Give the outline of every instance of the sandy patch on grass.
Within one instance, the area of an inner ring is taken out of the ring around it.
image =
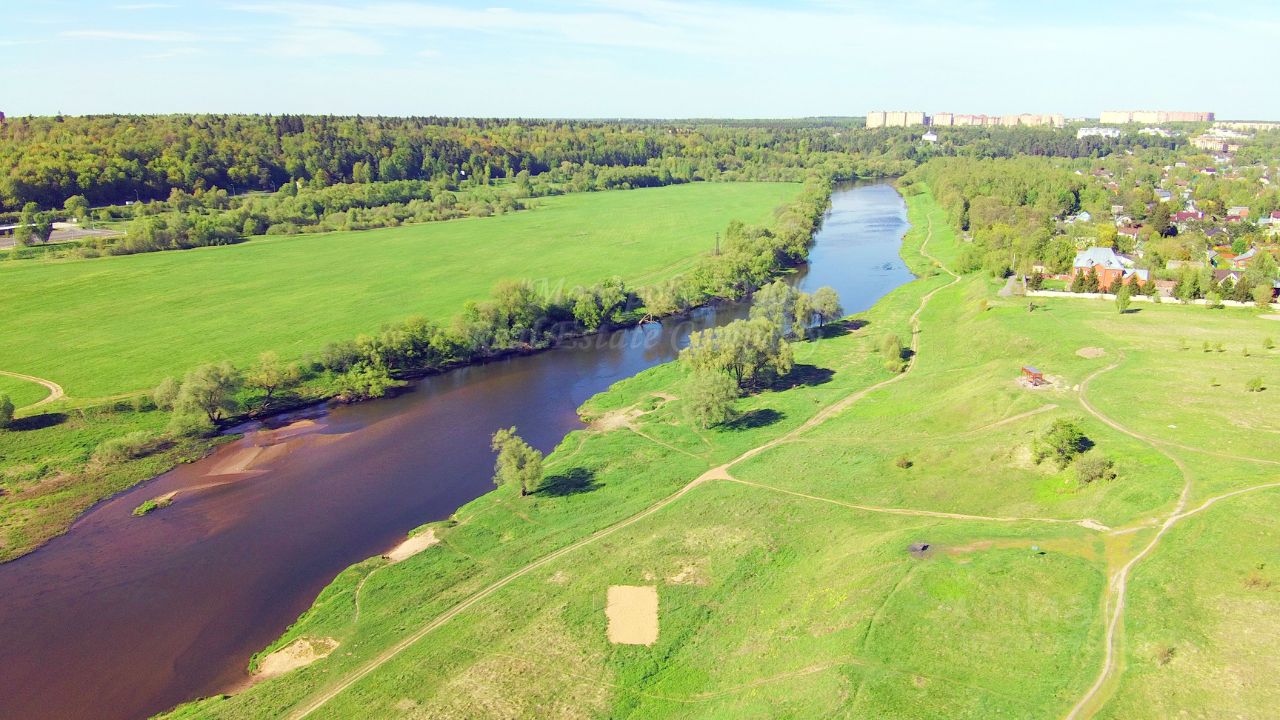
[[[1258,316],[1263,319],[1272,320],[1280,320],[1280,314],[1266,314]]]
[[[603,432],[630,427],[636,419],[642,416],[644,412],[632,407],[607,412],[590,423],[589,429],[599,432]]]
[[[682,584],[705,585],[707,582],[700,569],[695,565],[686,565],[677,573],[667,578],[668,582],[674,584]]]
[[[383,556],[392,563],[400,562],[421,552],[439,543],[440,539],[436,535],[433,528],[429,528],[425,532],[409,537]]]
[[[329,637],[309,638],[303,637],[267,655],[260,663],[257,675],[262,678],[274,677],[308,665],[326,657],[338,647],[338,641]]]
[[[1084,347],[1077,350],[1076,354],[1081,357],[1089,359],[1094,359],[1102,357],[1106,355],[1106,351],[1102,348],[1094,347]]]
[[[607,593],[606,616],[608,620],[607,636],[611,643],[621,644],[652,645],[658,639],[658,595],[656,586],[620,586],[609,586]]]

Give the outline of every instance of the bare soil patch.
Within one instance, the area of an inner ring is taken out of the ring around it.
[[[1267,314],[1259,316],[1263,319],[1272,320],[1276,320],[1280,321],[1280,314]]]
[[[594,431],[603,432],[630,427],[636,419],[644,414],[642,410],[632,407],[607,412],[591,422],[589,428]]]
[[[1077,350],[1076,354],[1081,357],[1089,359],[1094,359],[1102,357],[1106,355],[1106,351],[1102,348],[1094,347],[1084,347]]]
[[[261,678],[275,677],[299,668],[304,667],[328,656],[340,645],[337,640],[328,637],[308,638],[303,637],[267,655],[260,663],[257,675]]]
[[[608,588],[606,612],[608,623],[607,635],[611,643],[619,644],[652,645],[658,638],[658,596],[656,586],[612,586]]]
[[[393,563],[401,562],[439,543],[439,539],[432,528],[408,538],[383,556]]]

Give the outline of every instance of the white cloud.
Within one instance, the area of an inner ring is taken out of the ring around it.
[[[185,43],[199,41],[202,37],[186,31],[167,31],[143,32],[104,30],[75,30],[59,32],[61,37],[101,39],[138,42],[165,43]]]
[[[125,4],[113,6],[116,10],[131,11],[138,11],[162,9],[173,9],[177,7],[176,5],[164,3],[138,3],[136,4]]]
[[[285,32],[274,42],[268,46],[267,51],[272,54],[296,58],[342,56],[376,56],[384,54],[385,50],[379,42],[368,35],[350,31],[327,28],[313,28],[302,30]]]

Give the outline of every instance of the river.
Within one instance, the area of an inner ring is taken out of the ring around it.
[[[451,515],[457,508],[491,489],[492,458],[487,439],[496,428],[515,425],[534,446],[548,452],[569,432],[582,426],[574,410],[589,397],[644,369],[674,359],[691,331],[724,323],[746,312],[741,305],[696,310],[691,316],[610,333],[542,353],[463,368],[421,380],[399,397],[309,413],[277,434],[268,429],[230,444],[202,461],[180,467],[95,506],[64,534],[30,555],[0,567],[0,718],[128,719],[145,717],[187,700],[223,692],[245,682],[248,658],[280,635],[342,569],[396,545],[410,528]],[[802,290],[834,286],[849,313],[867,309],[886,293],[912,278],[897,253],[907,225],[905,203],[889,184],[877,182],[840,186],[811,251],[809,264],[793,277]],[[137,519],[130,512],[144,500],[179,490],[175,504]]]

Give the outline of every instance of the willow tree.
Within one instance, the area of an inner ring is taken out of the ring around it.
[[[499,486],[510,484],[518,484],[521,496],[527,496],[542,479],[543,454],[532,447],[517,435],[517,428],[513,427],[498,430],[492,437],[491,447],[497,454],[495,465],[494,483]]]

